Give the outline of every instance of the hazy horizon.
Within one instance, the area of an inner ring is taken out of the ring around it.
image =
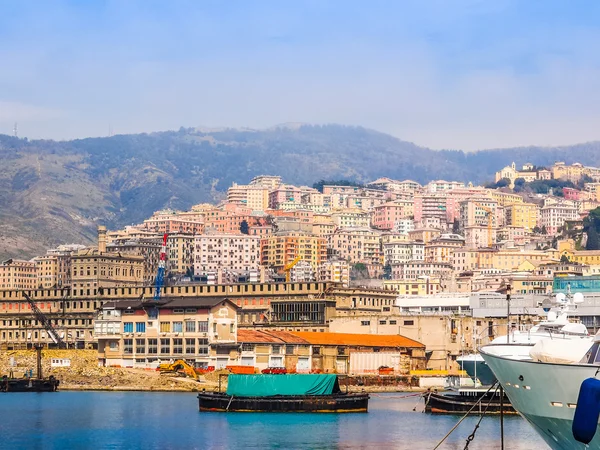
[[[600,119],[600,54],[595,50],[600,34],[600,4],[592,1],[561,2],[479,1],[407,1],[399,2],[313,1],[199,2],[95,1],[75,3],[66,0],[53,2],[2,2],[3,14],[0,18],[0,60],[6,70],[0,71],[0,133],[11,135],[16,121],[20,137],[62,140],[86,137],[161,131],[200,126],[262,129],[289,122],[364,126],[428,148],[470,150],[528,146],[559,146],[600,140],[596,125]]]

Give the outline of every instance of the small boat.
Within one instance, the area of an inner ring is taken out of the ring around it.
[[[0,379],[0,392],[56,392],[60,383],[55,377],[51,376],[47,378],[40,379],[32,378],[10,378],[5,375]]]
[[[368,412],[368,393],[350,393],[341,391],[337,375],[331,374],[268,374],[242,375],[230,374],[228,378],[227,392],[203,392],[198,394],[199,406],[199,411],[230,412],[310,412],[331,413]]]
[[[477,413],[495,414],[500,413],[500,393],[493,390],[488,392],[488,387],[484,388],[468,388],[452,389],[440,392],[432,391],[424,395],[425,405],[425,412],[436,414],[463,414],[467,412],[476,404],[478,404],[473,411]],[[504,393],[503,408],[504,414],[517,414],[507,397]]]

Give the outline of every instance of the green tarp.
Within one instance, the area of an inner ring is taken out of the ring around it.
[[[228,377],[227,395],[246,397],[255,397],[283,395],[283,396],[306,395],[328,395],[340,392],[337,376],[333,374],[283,374],[237,375],[233,374]]]

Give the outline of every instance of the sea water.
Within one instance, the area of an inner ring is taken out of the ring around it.
[[[268,449],[432,449],[456,423],[461,416],[433,416],[422,412],[423,404],[418,397],[405,397],[401,394],[373,394],[369,404],[369,412],[365,414],[239,413],[215,413],[199,412],[195,393],[83,392],[63,392],[53,393],[0,393],[0,449]],[[547,449],[546,445],[523,419],[517,416],[506,416],[505,421],[505,448],[514,450]],[[499,416],[486,416],[483,420],[469,449],[500,449]],[[462,449],[478,418],[474,416],[467,418],[443,445],[441,449]]]

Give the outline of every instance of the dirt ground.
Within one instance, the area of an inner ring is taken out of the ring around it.
[[[68,390],[132,390],[155,391],[190,391],[213,390],[217,383],[200,376],[200,383],[190,378],[161,375],[158,371],[126,368],[98,367],[97,351],[93,350],[42,350],[42,356],[43,376],[47,377],[53,375],[61,382],[59,389]],[[14,358],[16,366],[12,368],[14,376],[18,378],[31,369],[36,377],[36,354],[34,350],[17,350],[0,353],[0,376],[9,374],[11,369],[10,364],[11,357]],[[50,358],[57,358],[70,359],[71,367],[50,368]]]

